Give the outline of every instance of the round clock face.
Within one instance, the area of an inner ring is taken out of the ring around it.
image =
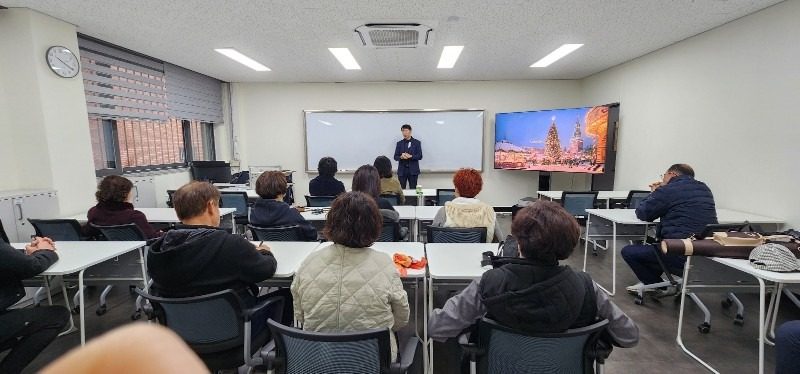
[[[80,70],[80,63],[76,55],[66,47],[58,46],[54,46],[47,49],[46,57],[48,64],[51,70],[60,77],[69,78],[75,77]]]

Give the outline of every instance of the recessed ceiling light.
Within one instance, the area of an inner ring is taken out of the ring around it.
[[[562,58],[583,46],[583,44],[564,44],[549,54],[533,64],[529,67],[546,67],[558,60]]]
[[[442,69],[448,69],[453,68],[461,53],[464,47],[465,46],[445,46],[442,51],[442,52],[437,68]]]
[[[351,53],[348,48],[328,48],[329,50],[334,56],[342,65],[345,69],[350,70],[360,70],[361,68]]]
[[[271,71],[271,69],[239,52],[235,49],[231,48],[221,48],[219,49],[215,49],[215,51],[248,67],[256,71]]]

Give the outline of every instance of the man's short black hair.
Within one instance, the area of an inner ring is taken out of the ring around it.
[[[320,176],[327,177],[334,177],[338,169],[338,165],[335,159],[331,157],[324,157],[319,160],[318,167],[318,171]]]
[[[673,164],[675,165],[670,166],[667,172],[672,172],[678,175],[686,175],[691,176],[693,179],[695,175],[693,168],[692,170],[692,167],[687,164]]]
[[[405,124],[401,126],[401,130],[405,130],[406,129],[410,131],[412,130],[412,128],[409,124]]]

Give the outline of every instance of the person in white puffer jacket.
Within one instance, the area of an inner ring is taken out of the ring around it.
[[[360,192],[349,192],[339,196],[333,203],[327,217],[324,234],[333,243],[314,252],[305,259],[296,272],[291,287],[296,322],[305,330],[320,332],[354,332],[377,328],[390,328],[395,331],[405,326],[409,319],[409,308],[408,299],[393,261],[389,255],[369,248],[379,236],[383,219],[373,197]],[[394,332],[391,337],[392,360],[397,360],[397,342]]]

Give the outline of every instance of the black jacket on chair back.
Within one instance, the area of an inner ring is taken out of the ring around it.
[[[597,317],[597,304],[593,282],[587,273],[573,271],[569,266],[560,266],[556,264],[546,264],[520,259],[521,260],[488,271],[482,276],[479,292],[483,303],[487,309],[487,316],[505,326],[527,332],[562,332],[568,329],[587,326],[595,322]]]

